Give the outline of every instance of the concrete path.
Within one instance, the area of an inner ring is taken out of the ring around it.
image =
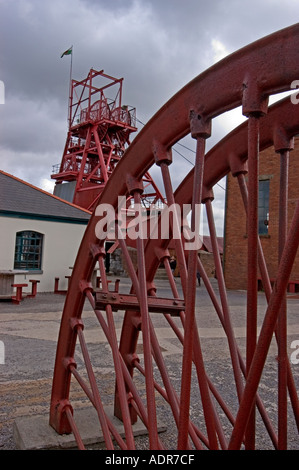
[[[48,293],[40,293],[33,299],[26,299],[19,305],[14,305],[10,302],[0,302],[0,340],[4,355],[0,364],[0,390],[1,398],[0,421],[0,449],[16,449],[21,447],[22,436],[12,435],[17,422],[24,432],[24,419],[35,417],[48,416],[54,363],[62,310],[65,296]],[[218,373],[220,384],[225,381],[226,369],[224,362],[229,355],[226,339],[211,302],[203,286],[198,289],[197,310],[200,336],[208,370],[215,377]],[[94,367],[106,382],[107,406],[113,405],[114,379],[114,372],[104,335],[98,325],[93,312],[87,303],[83,315],[85,326],[84,332],[86,340],[95,358]],[[181,347],[173,332],[160,315],[156,314],[153,319],[163,355],[170,361],[173,376],[179,378],[181,362]],[[235,334],[242,354],[245,350],[245,311],[246,293],[241,291],[228,293]],[[290,357],[294,350],[291,346],[295,340],[299,340],[299,298],[289,298],[288,350]],[[270,362],[269,383],[273,380],[276,366],[276,345],[272,344],[269,356]],[[80,389],[75,387],[73,398],[80,409],[88,406]],[[169,295],[168,283],[164,280],[157,280],[158,295]],[[297,430],[292,426],[290,441],[292,448],[299,449]],[[263,294],[259,294],[260,324],[265,311],[266,303]],[[293,373],[299,389],[299,364],[292,364]],[[118,336],[120,333],[122,314],[116,313],[115,318]],[[120,285],[129,286],[127,279],[122,279]],[[272,395],[268,400],[273,402],[271,406],[276,409]],[[268,444],[264,443],[261,447],[267,448]],[[79,353],[78,360],[82,359]],[[216,291],[217,287],[213,279]]]

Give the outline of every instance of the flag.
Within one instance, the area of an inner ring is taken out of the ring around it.
[[[72,54],[72,47],[74,46],[71,47],[67,50],[62,53],[61,58],[66,55],[68,55]]]

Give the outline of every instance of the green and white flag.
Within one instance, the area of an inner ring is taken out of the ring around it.
[[[61,58],[65,56],[65,55],[69,55],[72,54],[72,47],[74,46],[71,47],[62,53]]]

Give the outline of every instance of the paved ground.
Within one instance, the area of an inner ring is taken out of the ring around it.
[[[0,340],[5,349],[5,363],[0,365],[0,391],[1,397],[0,420],[0,450],[17,449],[13,437],[13,425],[17,417],[47,414],[49,409],[52,378],[59,327],[64,300],[64,296],[50,293],[41,293],[34,299],[27,298],[18,307],[10,302],[0,302]],[[228,403],[234,400],[230,376],[231,370],[227,360],[228,350],[222,329],[215,315],[213,307],[204,287],[199,287],[198,292],[198,315],[202,345],[208,372],[226,398]],[[113,403],[114,380],[113,369],[104,336],[99,330],[91,309],[87,303],[84,309],[85,334],[95,366],[105,385],[105,395],[108,405]],[[179,382],[181,362],[181,351],[179,343],[161,315],[156,315],[154,321],[162,352],[168,363],[173,380]],[[245,343],[244,338],[245,307],[246,293],[241,291],[229,292],[229,300],[234,328],[240,350],[244,352]],[[275,394],[276,369],[276,347],[272,346],[270,352],[261,393],[268,411],[273,417],[277,409]],[[288,302],[289,306],[288,331],[288,346],[289,356],[293,352],[291,345],[293,340],[299,340],[298,298],[290,298]],[[291,419],[289,434],[289,448],[299,449],[298,433]],[[74,388],[72,400],[80,407],[86,406],[81,390]],[[258,448],[272,448],[262,428],[258,441]],[[158,295],[167,295],[168,291],[167,281],[157,279]],[[263,294],[259,294],[260,322],[265,309],[265,300]],[[299,364],[291,364],[292,370],[299,390]],[[115,320],[119,333],[121,324],[121,314],[116,314]],[[161,418],[166,426],[168,422],[167,412],[163,413],[163,405]],[[127,279],[121,279],[121,286],[129,287]],[[198,414],[198,409],[191,407],[191,413]],[[169,430],[170,443],[172,438]]]

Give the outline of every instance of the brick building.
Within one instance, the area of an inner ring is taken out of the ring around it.
[[[278,239],[279,217],[279,195],[280,173],[280,155],[271,147],[260,153],[259,176],[259,234],[269,274],[270,278],[275,278],[278,264]],[[224,272],[227,287],[231,289],[247,289],[247,240],[246,217],[237,179],[229,174],[227,182],[226,207],[224,237]],[[290,151],[289,166],[288,207],[288,219],[290,223],[299,195],[299,137],[296,136],[294,150]],[[299,280],[299,252],[293,266],[290,280]]]

